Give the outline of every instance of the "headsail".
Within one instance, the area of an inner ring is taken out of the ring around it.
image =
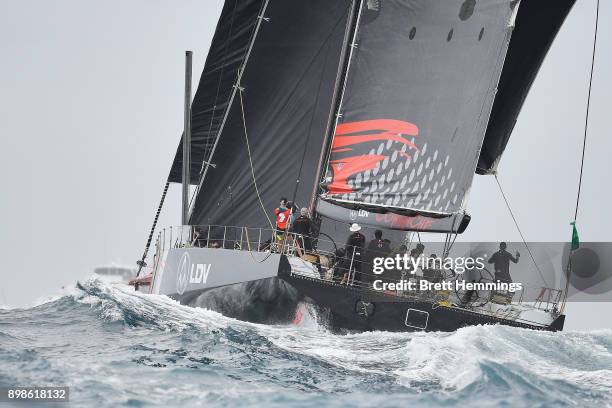
[[[477,173],[482,174],[489,174],[494,172],[511,135],[518,116],[532,84],[555,37],[574,4],[576,0],[522,0],[520,6],[517,17],[516,25],[508,51],[491,116],[477,166]]]
[[[238,94],[229,108],[228,117],[211,160],[217,168],[209,168],[194,203],[190,223],[249,226],[267,226],[266,214],[270,215],[281,197],[294,198],[298,206],[308,206],[311,197],[330,107],[351,1],[310,0],[269,0],[240,83],[243,107]],[[257,191],[254,186],[253,173],[256,179]],[[194,104],[194,120],[197,113]]]
[[[331,204],[350,208],[440,217],[462,214],[466,197],[470,188],[511,34],[518,2],[509,0],[474,1],[386,0],[382,1],[364,1],[351,63],[347,76],[346,86],[332,143],[326,176],[323,181],[321,198]]]

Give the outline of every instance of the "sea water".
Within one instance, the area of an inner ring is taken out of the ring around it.
[[[285,326],[258,325],[227,318],[213,311],[183,306],[166,297],[135,293],[124,284],[109,284],[93,277],[69,291],[34,307],[22,309],[0,309],[0,386],[69,386],[71,406],[163,406],[334,407],[367,406],[385,407],[474,406],[509,407],[612,406],[612,331],[548,333],[500,326],[481,326],[465,328],[452,333],[398,333],[376,332],[342,335],[330,333],[308,309],[304,309],[299,323]]]

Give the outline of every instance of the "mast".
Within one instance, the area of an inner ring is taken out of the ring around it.
[[[189,218],[189,197],[190,183],[191,129],[191,94],[192,72],[192,51],[186,51],[185,56],[185,84],[184,107],[184,121],[183,144],[183,158],[182,181],[182,225],[187,225]]]
[[[310,205],[310,213],[314,216],[316,207],[318,186],[321,180],[327,154],[337,123],[347,78],[351,59],[355,45],[355,41],[364,0],[354,0],[351,5],[349,16],[344,35],[343,45],[339,62],[330,111],[326,127],[324,143],[323,143],[319,160]],[[350,52],[347,57],[347,51],[350,46]]]

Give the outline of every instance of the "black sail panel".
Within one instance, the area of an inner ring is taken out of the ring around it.
[[[238,71],[245,58],[264,0],[226,0],[210,47],[203,72],[192,105],[191,167],[191,184],[198,184],[203,162],[209,155],[220,127],[231,96],[232,90],[237,78]],[[182,182],[182,139],[178,147],[171,169],[168,180],[172,182]]]
[[[268,5],[240,84],[243,90],[236,95],[230,109],[228,118],[211,160],[217,167],[209,168],[194,204],[190,224],[195,225],[212,224],[262,227],[268,225],[268,216],[274,224],[273,211],[281,197],[294,198],[298,206],[308,206],[312,195],[329,112],[351,1],[307,0],[271,0]],[[257,190],[253,181],[255,175]]]
[[[517,2],[509,0],[476,1],[472,0],[384,0],[380,1],[364,1],[338,122],[334,135],[326,174],[322,184],[322,199],[339,206],[413,214],[443,217],[463,212],[463,206],[471,184],[513,25]]]
[[[477,173],[482,174],[493,173],[511,135],[521,109],[534,80],[554,39],[574,4],[576,0],[522,0],[517,16],[516,25],[508,51],[497,93],[477,167]]]

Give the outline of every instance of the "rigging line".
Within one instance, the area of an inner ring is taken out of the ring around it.
[[[192,192],[188,208],[191,209],[193,204],[193,202],[196,196],[197,189],[196,189]],[[191,187],[191,184],[190,185]]]
[[[139,266],[136,277],[138,277],[142,269],[146,265],[145,260],[147,256],[154,233],[165,199],[169,186],[170,182],[166,181],[165,187],[164,187],[162,195],[150,232],[141,260],[137,262],[138,266]]]
[[[579,208],[583,175],[588,129],[590,106],[592,86],[596,56],[596,48],[597,44],[598,28],[600,5],[600,0],[597,0],[596,7],[595,25],[593,41],[593,47],[590,73],[585,122],[581,159],[577,195],[573,223],[575,228],[575,225],[577,219]],[[561,308],[561,312],[563,313],[568,294],[570,280],[570,276],[572,271],[571,258],[571,254],[568,260],[566,278],[566,282],[563,302]]]
[[[593,43],[593,47],[591,65],[586,112],[584,133],[581,159],[579,180],[574,218],[574,222],[576,222],[578,213],[583,175],[584,163],[586,147],[588,128],[590,106],[592,86],[596,54],[598,27],[600,4],[600,0],[597,0],[596,11],[595,27]]]
[[[528,252],[532,261],[536,268],[542,280],[548,288],[549,285],[544,277],[542,272],[533,255],[529,246],[526,241],[524,236],[520,228],[517,220],[512,210],[508,200],[504,192],[496,173],[494,173],[495,179],[508,210],[521,237],[522,241]]]
[[[242,94],[244,89],[240,87],[240,82],[237,83],[238,90],[244,129],[244,133],[250,166],[251,173],[256,194],[262,210],[270,226],[273,231],[275,229],[269,217],[260,195],[256,180],[250,147],[248,136],[246,123],[244,106]]]

